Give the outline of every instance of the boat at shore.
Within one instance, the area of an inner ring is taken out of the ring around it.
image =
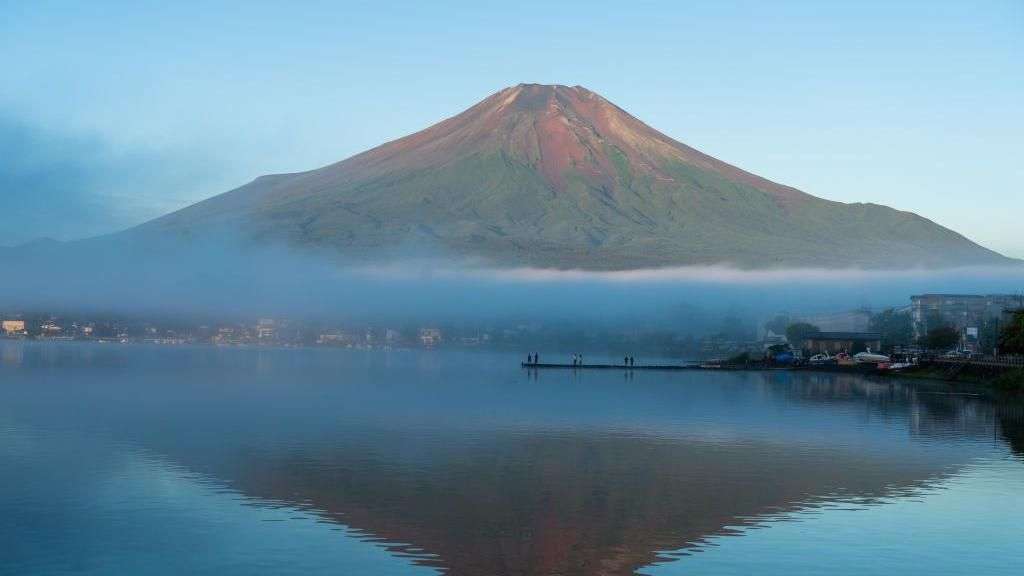
[[[834,356],[837,365],[842,366],[851,366],[857,364],[856,360],[846,353],[844,352],[840,352]]]
[[[877,364],[877,369],[881,371],[891,372],[894,371],[899,371],[916,366],[916,364],[912,362],[901,361],[899,362],[885,362]]]
[[[835,365],[837,362],[836,358],[832,356],[827,353],[820,353],[812,356],[808,359],[808,363],[812,366],[820,366]]]
[[[890,356],[878,353],[873,353],[870,348],[863,352],[858,353],[853,356],[854,361],[859,364],[880,364],[893,362]]]

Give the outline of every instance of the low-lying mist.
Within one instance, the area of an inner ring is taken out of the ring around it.
[[[0,311],[89,312],[219,317],[283,317],[348,322],[528,322],[617,325],[635,328],[668,329],[691,334],[712,330],[725,315],[755,321],[782,311],[804,314],[906,306],[911,294],[933,292],[982,293],[1017,293],[1024,287],[1024,267],[881,271],[847,269],[745,270],[722,266],[608,272],[492,267],[480,262],[436,256],[392,256],[380,263],[345,261],[331,253],[267,244],[255,246],[229,235],[218,239],[157,239],[122,234],[71,243],[46,243],[0,250],[5,279],[0,284]]]

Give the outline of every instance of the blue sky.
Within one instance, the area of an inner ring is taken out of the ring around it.
[[[266,2],[29,2],[0,0],[0,65],[4,71],[0,89],[0,209],[5,218],[0,245],[41,237],[74,238],[123,228],[241,184],[261,174],[314,168],[417,130],[461,110],[501,88],[521,82],[581,84],[601,94],[670,136],[753,172],[831,200],[878,202],[919,213],[1006,254],[1024,258],[1024,160],[1024,4],[1017,0],[982,2],[736,2],[732,3],[470,2],[307,2],[301,6]]]

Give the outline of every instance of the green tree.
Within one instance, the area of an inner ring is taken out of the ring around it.
[[[1014,312],[1009,323],[1004,326],[1000,334],[999,343],[999,347],[1000,353],[1017,354],[1024,354],[1024,308]]]
[[[740,365],[750,363],[751,359],[749,352],[743,352],[730,358],[727,361],[728,364]]]
[[[803,322],[799,322],[788,325],[785,331],[786,338],[793,347],[798,349],[802,348],[805,341],[813,335],[820,332],[819,327],[809,323]]]
[[[959,341],[960,335],[957,329],[948,325],[941,325],[930,329],[927,333],[924,339],[924,344],[926,348],[934,350],[949,349],[956,345]]]
[[[884,349],[890,349],[895,346],[902,346],[909,345],[913,339],[913,322],[909,312],[898,312],[890,308],[879,313],[872,315],[869,321],[869,331],[880,333],[881,337],[881,344]]]

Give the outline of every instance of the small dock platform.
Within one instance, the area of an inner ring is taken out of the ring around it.
[[[613,370],[636,371],[778,371],[817,370],[835,372],[858,372],[877,371],[873,365],[867,365],[819,367],[774,365],[757,363],[747,364],[692,363],[679,365],[675,364],[638,364],[634,365],[618,364],[583,364],[561,363],[537,363],[521,362],[521,368],[544,370],[550,369],[557,370]]]
[[[633,370],[666,371],[698,370],[703,368],[699,364],[687,365],[657,364],[630,365],[622,364],[583,364],[561,363],[532,363],[522,362],[521,367],[529,369],[558,369],[581,370]]]

